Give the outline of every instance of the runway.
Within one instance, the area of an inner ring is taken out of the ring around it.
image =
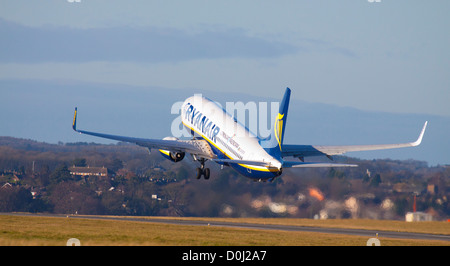
[[[379,237],[405,239],[430,240],[450,241],[450,235],[444,235],[420,233],[402,232],[358,229],[333,228],[304,226],[282,225],[246,223],[215,221],[203,221],[195,220],[170,218],[134,217],[107,216],[85,215],[68,215],[46,214],[13,213],[12,213],[0,213],[0,215],[30,216],[43,217],[66,217],[72,219],[98,219],[105,220],[128,221],[169,224],[176,225],[200,226],[224,227],[245,229],[264,230],[276,230],[285,231],[306,232],[310,232],[347,235],[364,236],[369,238],[378,236]]]

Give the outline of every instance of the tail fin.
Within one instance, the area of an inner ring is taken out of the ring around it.
[[[291,90],[287,87],[285,93],[279,108],[279,112],[276,118],[271,130],[271,134],[269,138],[261,142],[261,144],[263,147],[269,154],[277,159],[281,159],[281,154],[284,135],[289,105],[290,97]]]

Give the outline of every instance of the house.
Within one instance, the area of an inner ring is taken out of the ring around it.
[[[108,172],[107,168],[103,167],[89,167],[91,166],[85,167],[80,167],[72,166],[74,167],[69,167],[70,174],[74,176],[88,177],[93,176],[104,177],[108,177]]]
[[[1,188],[3,189],[12,188],[12,185],[9,183],[5,183],[4,186],[3,184]]]

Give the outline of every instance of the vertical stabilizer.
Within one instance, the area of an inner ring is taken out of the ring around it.
[[[286,88],[285,94],[279,107],[279,111],[277,115],[274,123],[272,126],[271,133],[269,138],[261,141],[262,146],[269,154],[277,159],[281,159],[281,154],[282,148],[285,129],[289,105],[291,89]]]

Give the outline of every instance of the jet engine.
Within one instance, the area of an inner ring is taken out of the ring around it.
[[[165,158],[170,160],[174,162],[178,162],[182,160],[185,156],[185,153],[183,152],[174,152],[166,150],[161,150],[160,148],[160,152]],[[172,137],[166,137],[162,139],[165,140],[178,140],[178,138]]]

